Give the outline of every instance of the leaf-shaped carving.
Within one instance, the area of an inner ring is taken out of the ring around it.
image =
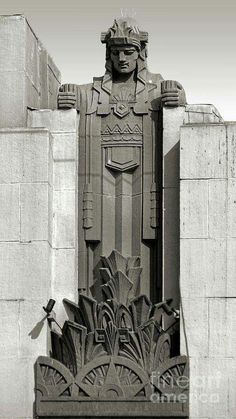
[[[64,323],[63,330],[63,337],[68,343],[75,358],[76,370],[76,374],[78,370],[78,369],[84,366],[84,362],[85,340],[87,332],[86,328],[78,324],[73,322],[68,321]]]
[[[80,307],[75,303],[67,299],[63,299],[63,303],[67,314],[70,321],[75,321],[80,324],[83,324],[84,326],[84,321],[83,314],[81,311]]]
[[[74,376],[76,373],[76,362],[75,355],[69,341],[62,335],[59,335],[57,332],[53,331],[51,332],[52,346],[52,357],[60,362],[66,366],[70,371]]]
[[[131,269],[131,268],[135,268],[140,267],[140,257],[138,256],[131,256],[133,257],[128,257],[127,260],[127,271]]]
[[[70,371],[74,376],[76,373],[76,362],[75,357],[73,351],[73,349],[68,341],[63,335],[64,334],[60,335],[56,332],[51,330],[52,346],[52,355],[54,359],[56,359],[66,365]]]
[[[49,394],[58,397],[67,397],[70,401],[81,397],[102,398],[108,389],[104,389],[105,393],[100,393],[97,384],[102,385],[114,384],[113,375],[118,373],[117,377],[130,385],[136,383],[129,392],[129,386],[125,390],[125,398],[142,397],[148,399],[145,387],[139,383],[131,382],[132,378],[127,370],[130,364],[139,365],[145,376],[146,383],[150,386],[149,379],[152,371],[159,374],[161,381],[153,383],[158,392],[163,395],[167,382],[167,393],[172,390],[170,385],[173,378],[175,384],[177,379],[186,371],[186,359],[182,357],[170,358],[171,340],[170,335],[176,333],[176,310],[172,308],[170,299],[153,306],[147,296],[143,295],[137,297],[142,269],[139,257],[123,257],[118,251],[113,250],[108,258],[102,257],[103,268],[97,265],[100,275],[91,288],[92,292],[96,299],[83,295],[79,296],[79,305],[65,299],[64,304],[70,320],[65,322],[61,334],[51,331],[52,341],[52,362],[63,363],[62,376],[67,370],[69,379],[63,380],[58,372],[61,366],[57,365],[58,369],[55,373],[43,368],[39,381],[42,391],[37,387],[42,394]],[[80,388],[78,384],[80,377],[91,362],[91,366],[100,365],[98,369],[92,369],[87,377],[89,390],[85,388]],[[168,333],[162,330],[162,316],[173,316],[175,321],[168,329]],[[108,375],[107,370],[110,359],[121,358],[122,362],[116,370],[110,365]],[[101,379],[107,375],[109,379],[101,384]],[[71,373],[76,377],[76,381],[70,378]],[[116,391],[121,383],[116,382]],[[53,370],[54,364],[47,364]],[[105,355],[106,363],[102,363]],[[178,393],[178,387],[173,391]],[[124,396],[123,390],[120,395]]]
[[[111,274],[108,268],[100,268],[99,270],[101,278],[102,278],[103,282],[103,283],[107,283],[111,278]]]
[[[105,329],[107,325],[110,321],[114,323],[115,323],[115,316],[113,307],[112,307],[107,303],[103,303],[98,306],[98,328],[101,328]]]
[[[116,315],[117,309],[118,311],[119,303],[113,299],[111,300],[107,300],[106,303],[111,308],[112,312]]]
[[[142,344],[139,337],[136,333],[130,333],[130,342],[128,343],[124,343],[120,344],[120,346],[119,355],[129,359],[137,363],[138,363],[143,369],[145,365],[143,357],[143,351],[141,346]]]
[[[84,321],[87,328],[89,332],[95,330],[97,326],[97,301],[86,296],[81,294],[79,298],[79,306],[83,314]]]
[[[127,263],[127,259],[120,253],[116,250],[113,250],[108,258],[103,256],[101,257],[104,267],[109,269],[111,273],[112,277],[118,271],[120,271],[124,273],[125,275],[126,271]]]
[[[117,327],[111,322],[109,322],[107,326],[105,331],[106,343],[106,347],[108,354],[112,355],[116,355],[118,354],[119,346],[119,335]]]
[[[122,305],[119,305],[116,315],[116,324],[118,328],[126,328],[132,330],[134,329],[132,316],[129,310],[126,306],[121,304]]]
[[[93,298],[99,303],[103,302],[105,300],[104,297],[104,293],[102,292],[102,288],[101,288],[104,283],[103,279],[100,276],[99,279],[98,277],[90,288],[91,293]]]
[[[153,365],[152,367],[154,371],[159,365],[160,365],[170,358],[171,341],[168,333],[162,333],[159,338],[156,344],[155,352],[154,354]]]
[[[132,288],[132,284],[128,277],[120,271],[119,271],[115,273],[115,274],[112,278],[108,283],[103,285],[102,288],[108,298],[117,300],[120,303],[126,305],[128,300],[128,296],[131,288]]]
[[[62,344],[62,336],[55,331],[51,331],[51,344],[52,348],[51,355],[52,357],[62,363],[63,363]]]
[[[95,333],[93,332],[91,332],[87,334],[85,342],[85,363],[87,363],[94,359],[94,358],[107,354],[103,345],[100,342],[99,344],[95,342]]]
[[[129,279],[133,284],[129,294],[129,300],[131,300],[138,296],[140,283],[140,278],[142,270],[142,268],[140,267],[132,267],[129,269],[127,269],[127,275]]]
[[[146,295],[141,295],[133,300],[131,303],[131,311],[133,316],[135,329],[149,320],[150,314],[151,312],[152,304]]]
[[[143,325],[138,328],[138,332],[141,340],[142,342],[143,353],[143,357],[145,361],[145,369],[149,374],[152,370],[153,361],[155,353],[156,345],[156,344],[160,335],[160,329],[158,325],[153,319],[151,319]]]

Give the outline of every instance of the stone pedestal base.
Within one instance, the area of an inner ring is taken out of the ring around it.
[[[77,419],[93,418],[98,417],[107,419],[113,417],[125,419],[132,417],[134,418],[139,417],[143,419],[155,418],[162,419],[177,419],[188,418],[188,404],[184,403],[157,403],[138,401],[91,401],[85,401],[81,402],[75,401],[68,401],[65,399],[60,402],[45,402],[38,400],[36,408],[38,418],[47,419],[53,416],[54,419],[70,418]]]

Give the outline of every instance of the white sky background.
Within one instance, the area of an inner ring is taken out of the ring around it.
[[[213,103],[218,109],[225,120],[236,120],[236,0],[230,0],[136,0],[123,0],[117,1],[103,0],[1,0],[0,14],[13,14],[20,13],[25,14],[35,32],[49,52],[62,74],[62,82],[68,82],[80,84],[91,82],[93,76],[101,76],[104,72],[105,48],[100,42],[100,33],[112,25],[114,17],[121,17],[121,12],[135,16],[139,24],[140,28],[149,32],[149,53],[148,62],[150,71],[160,73],[166,79],[175,79],[182,83],[186,91],[188,103]]]

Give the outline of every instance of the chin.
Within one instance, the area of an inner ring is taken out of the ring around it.
[[[123,74],[128,74],[132,72],[133,71],[128,68],[120,68],[118,71]]]

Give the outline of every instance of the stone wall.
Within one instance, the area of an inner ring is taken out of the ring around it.
[[[162,294],[164,299],[172,298],[174,306],[178,306],[180,301],[179,279],[180,263],[180,210],[179,206],[180,192],[180,126],[192,123],[199,124],[206,123],[215,124],[223,121],[217,109],[212,105],[201,105],[196,104],[183,106],[173,109],[163,108],[163,285]]]
[[[62,298],[67,298],[77,302],[77,290],[78,286],[77,275],[77,248],[78,244],[77,235],[77,183],[78,170],[77,166],[78,160],[77,156],[78,154],[77,145],[79,117],[76,110],[59,111],[43,110],[36,111],[29,112],[28,117],[28,125],[32,127],[46,127],[50,132],[52,138],[51,145],[52,160],[51,183],[52,190],[51,197],[51,203],[52,211],[49,220],[50,226],[52,257],[52,298],[56,299],[58,303],[56,307],[57,319],[62,325],[66,317],[62,302]]]
[[[221,418],[236,419],[236,316],[236,257],[236,188],[235,153],[236,123],[194,124],[190,123],[181,128],[180,143],[180,245],[180,283],[183,317],[182,352],[187,352],[190,357],[190,415],[191,419],[216,419]]]
[[[75,212],[76,194],[76,166],[77,112],[73,110],[64,112],[48,110],[29,112],[28,119],[29,128],[0,129],[0,205],[1,209],[0,226],[0,319],[1,324],[0,357],[1,378],[0,383],[0,417],[32,417],[34,400],[34,364],[38,355],[47,354],[50,348],[50,342],[47,338],[48,328],[43,309],[49,298],[54,298],[56,302],[57,321],[62,324],[65,317],[62,301],[65,297],[76,301],[77,271],[75,244],[76,240]]]
[[[34,364],[39,354],[48,354],[50,347],[46,317],[43,309],[49,298],[54,298],[56,302],[57,321],[62,324],[65,317],[62,301],[64,297],[76,300],[77,294],[76,231],[75,214],[77,167],[77,152],[76,147],[78,119],[76,110],[63,112],[49,110],[56,108],[57,92],[60,79],[60,73],[23,16],[0,16],[0,74],[2,82],[0,105],[0,294],[0,418],[31,418],[34,413]],[[34,111],[29,109],[42,108],[48,108],[44,111]]]
[[[31,417],[33,412],[33,393],[34,383],[33,368],[35,361],[35,354],[46,350],[47,336],[47,330],[44,324],[44,313],[42,309],[51,293],[52,274],[51,267],[51,250],[49,222],[51,210],[50,199],[51,190],[50,177],[50,150],[51,136],[47,129],[27,129],[0,129],[0,205],[1,209],[0,226],[0,316],[1,329],[0,350],[0,367],[1,371],[0,388],[0,417]]]
[[[57,101],[56,103],[58,87],[60,83],[60,73],[45,49],[32,30],[24,16],[18,15],[13,16],[0,16],[0,77],[1,81],[0,120],[0,128],[26,126],[27,116],[27,107],[32,109],[45,108],[56,109]]]

